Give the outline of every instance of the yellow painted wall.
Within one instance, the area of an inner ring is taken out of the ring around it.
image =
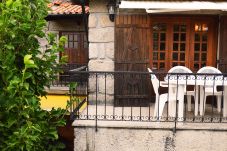
[[[53,108],[53,107],[56,108],[66,108],[67,102],[68,99],[69,101],[69,96],[63,95],[47,95],[47,98],[43,97],[41,99],[41,107],[44,109],[48,109],[46,110]]]
[[[68,99],[69,101],[69,96],[65,95],[47,95],[47,97],[42,97],[41,100],[41,107],[42,109],[51,110],[53,108],[61,108],[65,109],[67,104]],[[86,102],[80,109],[80,111],[84,109],[86,106]],[[83,96],[79,97],[81,101],[86,97],[81,97]]]

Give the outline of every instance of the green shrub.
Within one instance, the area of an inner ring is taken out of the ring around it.
[[[44,0],[2,0],[0,4],[0,150],[14,151],[19,150],[45,151],[48,150],[60,150],[63,146],[58,140],[58,136],[56,128],[65,124],[63,117],[66,111],[61,109],[53,109],[49,111],[42,110],[40,106],[40,101],[39,96],[46,96],[45,87],[49,86],[51,80],[53,80],[58,70],[59,65],[57,55],[63,48],[66,38],[61,38],[57,44],[55,41],[56,37],[52,34],[46,35],[44,31],[46,24],[44,17],[47,16],[47,2]],[[43,38],[47,39],[48,43],[45,50],[41,51],[38,38]]]

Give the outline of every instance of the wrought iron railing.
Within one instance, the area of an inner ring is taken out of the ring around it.
[[[78,71],[70,75],[70,79],[76,79],[79,77],[87,78],[86,87],[85,86],[87,96],[86,100],[87,106],[80,113],[76,109],[77,114],[75,115],[76,119],[85,120],[90,120],[121,121],[161,122],[174,122],[197,123],[227,123],[227,104],[226,106],[227,98],[226,94],[227,92],[227,74],[188,74],[184,73],[172,74],[155,72],[157,73],[139,72],[98,72]],[[153,81],[156,75],[158,82],[158,95],[154,93]],[[201,99],[208,91],[209,89],[209,93],[205,103],[204,102],[205,98]],[[191,95],[191,105],[187,101],[189,95]],[[221,104],[217,103],[216,95],[220,98]],[[201,102],[202,105],[198,104],[196,105],[196,98],[198,98],[198,103]],[[159,106],[164,105],[163,111],[159,112],[162,108]],[[163,104],[163,97],[167,97]],[[156,112],[154,112],[156,102]],[[170,106],[169,102],[174,104]],[[201,111],[203,106],[205,110]]]

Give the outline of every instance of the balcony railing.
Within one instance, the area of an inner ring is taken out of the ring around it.
[[[67,82],[76,82],[84,87],[79,87],[74,94],[78,94],[79,91],[84,93],[86,96],[85,100],[72,110],[73,117],[77,120],[89,120],[102,121],[125,121],[148,122],[198,123],[227,123],[227,74],[189,74],[183,73],[173,74],[161,72],[150,73],[148,72],[133,72],[125,71],[105,72],[83,71],[76,71],[69,75]],[[83,102],[86,106],[83,110],[79,112],[79,108],[83,105]],[[158,91],[156,91],[154,80],[157,77],[158,82],[156,86]]]

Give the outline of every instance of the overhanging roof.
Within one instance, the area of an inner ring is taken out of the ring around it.
[[[122,0],[120,5],[119,6],[120,9],[146,9],[147,13],[169,12],[180,11],[184,11],[203,10],[214,10],[227,11],[227,2],[219,2],[201,1],[130,1]]]

